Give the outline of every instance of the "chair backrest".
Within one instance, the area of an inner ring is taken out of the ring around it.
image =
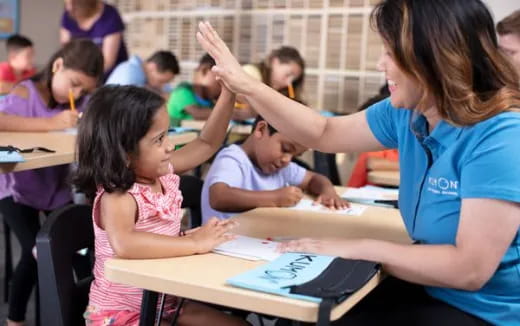
[[[37,254],[41,319],[42,325],[64,326],[73,325],[84,325],[85,321],[82,316],[88,302],[88,296],[91,279],[91,264],[93,260],[89,260],[87,269],[83,268],[83,273],[75,270],[78,260],[83,262],[93,254],[94,236],[91,213],[93,207],[86,205],[70,205],[52,213],[45,222],[37,236]],[[89,255],[82,257],[76,252],[87,247]]]
[[[190,208],[190,227],[192,228],[200,226],[202,222],[201,200],[201,196],[203,185],[203,181],[199,178],[194,176],[188,175],[182,175],[180,178],[180,183],[179,187],[181,192],[183,196],[182,208]]]

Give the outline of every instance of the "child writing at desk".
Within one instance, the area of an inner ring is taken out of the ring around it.
[[[215,216],[226,219],[236,213],[259,207],[290,207],[298,203],[303,197],[303,190],[319,197],[315,201],[331,208],[346,208],[347,202],[338,196],[331,182],[324,176],[307,170],[291,161],[293,157],[298,156],[307,149],[280,133],[259,116],[255,120],[252,134],[240,145],[233,144],[222,150],[216,157],[206,177],[203,187],[201,204],[204,222],[208,221],[211,216]]]
[[[170,95],[167,105],[167,109],[173,126],[179,126],[181,120],[207,120],[211,114],[214,101],[218,98],[221,91],[221,87],[211,69],[215,65],[215,61],[207,53],[200,59],[199,64],[194,73],[193,79],[193,83],[182,83],[175,88]]]
[[[303,88],[305,73],[305,61],[297,49],[289,46],[283,46],[273,50],[262,62],[255,64],[247,64],[243,66],[244,71],[251,76],[276,90],[286,94],[293,99],[300,99]],[[243,97],[239,95],[237,101],[234,117],[235,120],[245,120],[256,116],[256,113]]]
[[[93,272],[95,279],[91,285],[89,303],[85,316],[87,325],[138,325],[142,295],[142,289],[110,282],[104,276],[104,264],[107,259],[115,257],[130,259],[150,259],[182,256],[206,253],[221,243],[230,239],[229,231],[234,227],[233,221],[220,221],[215,218],[202,227],[187,231],[186,235],[180,236],[181,210],[182,195],[179,189],[179,174],[192,169],[212,156],[223,141],[232,111],[235,97],[224,88],[214,110],[197,139],[174,152],[174,147],[168,137],[169,117],[162,98],[151,91],[133,86],[105,86],[96,92],[89,103],[89,107],[79,126],[78,139],[78,168],[75,184],[86,193],[94,195],[93,220],[95,236],[95,263]],[[245,321],[198,303],[189,301],[182,306],[178,322],[183,325],[248,325]],[[167,295],[163,324],[172,319],[177,306],[175,297]]]
[[[78,118],[78,110],[71,110],[70,95],[78,101],[80,111],[84,95],[92,91],[101,81],[103,73],[103,59],[101,51],[92,42],[85,40],[78,40],[69,43],[52,56],[44,70],[30,79],[21,82],[4,98],[0,102],[0,131],[45,131],[60,130],[75,126]],[[37,267],[32,252],[35,242],[36,235],[40,227],[38,218],[40,211],[49,212],[64,206],[72,201],[72,190],[67,180],[69,172],[68,164],[50,167],[0,175],[0,213],[8,224],[21,244],[21,258],[13,274],[9,295],[8,325],[23,325],[28,301],[37,277]]]

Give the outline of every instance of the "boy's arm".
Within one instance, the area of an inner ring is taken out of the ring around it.
[[[184,108],[184,111],[188,114],[189,114],[196,120],[206,120],[210,117],[212,110],[213,109],[209,108],[202,107],[195,105],[189,105]]]
[[[348,207],[348,202],[342,199],[337,193],[333,185],[330,180],[326,177],[315,172],[307,171],[303,181],[300,185],[301,188],[310,194],[317,197],[316,202],[320,203],[330,208],[334,208],[339,209]]]
[[[296,187],[285,187],[280,189],[269,191],[253,191],[229,186],[228,184],[221,182],[217,182],[210,187],[209,192],[209,202],[212,208],[218,211],[225,212],[240,212],[260,207],[289,207],[294,205],[300,200],[303,195],[300,189]]]
[[[218,100],[209,118],[205,124],[198,138],[173,153],[171,161],[176,173],[181,174],[194,168],[207,160],[219,149],[223,142],[227,131],[235,100],[234,94],[229,91],[223,86],[222,91]]]

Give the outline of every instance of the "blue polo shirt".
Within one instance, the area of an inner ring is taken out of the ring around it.
[[[514,112],[502,113],[469,127],[456,127],[442,120],[429,134],[426,118],[410,110],[392,108],[390,101],[386,99],[370,107],[365,113],[371,130],[380,143],[388,148],[399,148],[400,176],[399,206],[408,232],[412,239],[425,244],[455,244],[460,216],[461,198],[488,198],[516,202],[520,202],[520,156],[518,143],[520,139],[520,113]],[[516,235],[492,278],[477,292],[435,287],[425,287],[429,294],[460,309],[496,325],[520,325],[520,237],[518,229]],[[496,216],[497,223],[500,223],[500,216]]]
[[[143,68],[143,62],[138,56],[134,55],[130,59],[119,64],[113,71],[107,79],[106,84],[127,85],[132,85],[140,87],[144,87],[147,82],[146,75]]]

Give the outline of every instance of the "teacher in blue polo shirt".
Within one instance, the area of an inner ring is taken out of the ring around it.
[[[409,245],[371,239],[329,240],[302,239],[286,243],[283,250],[309,252],[381,262],[386,272],[393,276],[334,325],[487,325],[520,325],[520,145],[520,95],[516,71],[499,52],[492,17],[485,5],[479,0],[384,0],[375,7],[370,19],[385,43],[385,51],[378,64],[380,70],[385,73],[391,93],[390,98],[376,104],[366,111],[342,117],[325,118],[308,108],[281,95],[245,74],[226,46],[209,24],[200,23],[197,38],[202,45],[215,59],[218,65],[213,69],[228,88],[243,95],[267,121],[290,138],[306,146],[325,152],[361,152],[397,148],[400,156],[401,178],[399,205],[409,235],[417,243]]]

